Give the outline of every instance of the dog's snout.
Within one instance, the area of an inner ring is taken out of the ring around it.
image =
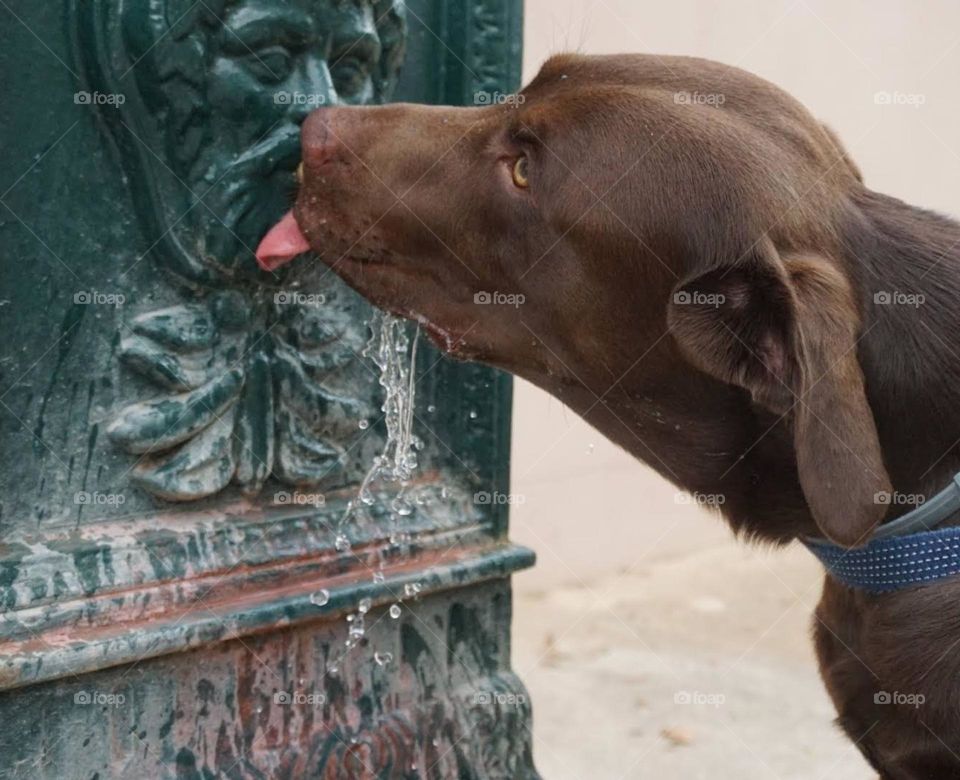
[[[348,165],[383,151],[384,147],[380,142],[387,117],[393,115],[399,124],[402,111],[396,104],[391,106],[327,106],[315,110],[307,116],[302,125],[301,132],[302,155],[306,172],[328,163],[341,163]]]
[[[307,167],[315,167],[329,161],[335,156],[339,142],[339,137],[334,126],[338,111],[335,107],[315,109],[304,121],[301,132],[301,143],[303,159]]]

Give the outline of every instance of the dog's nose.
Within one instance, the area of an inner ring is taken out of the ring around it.
[[[342,111],[336,107],[324,107],[315,110],[309,114],[303,123],[301,131],[301,143],[303,160],[307,169],[318,167],[342,155],[345,150],[341,138],[343,130]]]

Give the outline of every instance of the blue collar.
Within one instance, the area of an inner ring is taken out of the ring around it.
[[[888,592],[949,577],[960,573],[960,526],[936,529],[939,524],[960,510],[960,474],[956,474],[948,487],[908,513],[877,528],[866,545],[851,549],[840,547],[822,539],[807,538],[802,541],[824,565],[832,576],[847,586],[875,593]]]

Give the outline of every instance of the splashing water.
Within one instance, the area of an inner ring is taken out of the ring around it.
[[[372,360],[380,370],[379,383],[384,393],[383,410],[387,433],[382,453],[375,457],[371,466],[362,480],[357,496],[349,502],[337,528],[338,549],[346,550],[350,546],[341,544],[346,537],[341,530],[360,505],[368,507],[377,502],[370,489],[374,482],[397,483],[398,489],[390,504],[392,520],[412,514],[413,508],[406,494],[407,484],[418,464],[417,452],[422,446],[422,442],[413,432],[415,400],[415,369],[419,336],[419,326],[409,337],[404,320],[384,313],[377,313],[371,326],[372,335],[362,355]]]
[[[381,370],[379,382],[386,395],[382,407],[387,429],[387,437],[383,453],[375,464],[377,475],[389,481],[403,483],[409,481],[417,465],[416,450],[420,449],[421,443],[412,430],[415,402],[415,368],[419,335],[419,326],[415,330],[412,340],[408,335],[404,321],[389,315],[381,314],[379,330],[367,346],[366,353]]]
[[[336,550],[343,552],[350,551],[350,542],[343,528],[354,514],[365,510],[377,502],[371,487],[377,482],[396,489],[388,505],[390,510],[390,542],[395,545],[408,536],[400,531],[401,520],[414,512],[414,504],[407,496],[408,485],[418,464],[417,452],[423,447],[421,440],[413,433],[418,327],[410,338],[404,320],[378,312],[371,324],[372,335],[362,354],[373,361],[380,371],[379,382],[384,394],[382,409],[387,433],[383,448],[365,475],[355,498],[350,500],[336,527]],[[348,635],[344,645],[347,652],[365,640],[365,616],[371,608],[373,599],[366,597],[359,602],[357,612],[347,616]],[[376,664],[383,666],[392,661],[392,654],[377,652],[375,656]],[[395,603],[388,612],[394,620],[400,616],[400,607]],[[420,589],[419,583],[412,593],[408,584],[405,590],[405,597],[416,596]],[[384,582],[384,575],[379,572],[374,574],[374,582]],[[358,424],[361,430],[369,429],[369,421],[363,420]],[[327,671],[336,674],[335,665]]]

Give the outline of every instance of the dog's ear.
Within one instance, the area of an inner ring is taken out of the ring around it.
[[[872,413],[866,399],[863,374],[857,358],[858,313],[849,284],[841,273],[824,257],[807,255],[783,258],[767,243],[735,266],[712,268],[679,283],[668,306],[668,325],[681,350],[694,365],[716,378],[745,388],[756,403],[788,418],[792,423],[799,480],[812,515],[824,536],[847,547],[863,543],[889,507],[876,496],[891,490]]]

